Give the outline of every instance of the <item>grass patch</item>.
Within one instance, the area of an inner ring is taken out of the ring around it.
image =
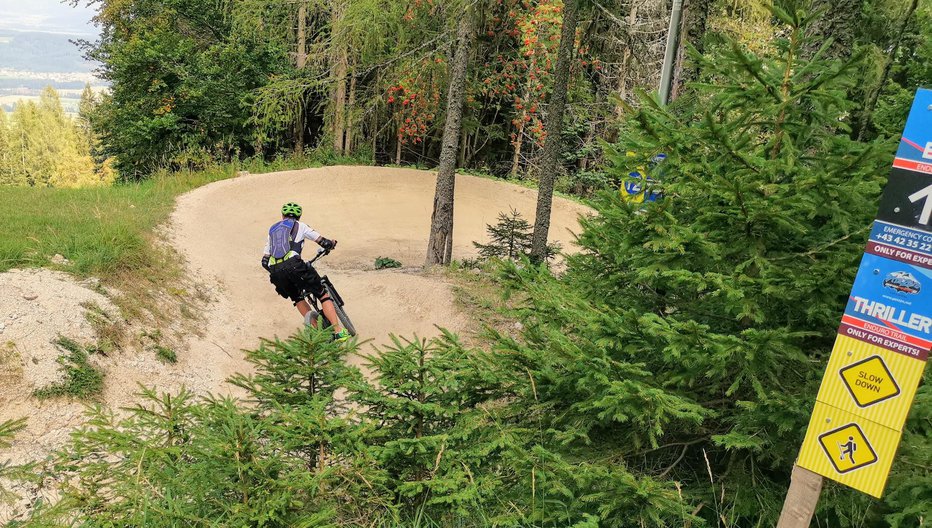
[[[454,264],[444,269],[445,276],[454,284],[452,289],[456,304],[475,321],[478,327],[477,336],[484,344],[491,345],[493,341],[488,340],[488,336],[484,329],[492,328],[506,335],[517,337],[521,328],[518,317],[514,314],[513,307],[521,302],[516,295],[506,301],[502,294],[502,286],[494,280],[494,263],[472,261],[465,263],[456,260]]]
[[[152,331],[143,331],[141,337],[144,342],[147,340],[152,343],[150,348],[159,360],[165,363],[173,364],[177,363],[177,354],[174,349],[171,348],[162,344],[163,335],[160,330],[157,329]]]
[[[5,449],[11,447],[13,438],[17,432],[25,428],[26,424],[26,420],[21,418],[22,419],[9,420],[0,423],[0,449]]]
[[[83,399],[88,399],[102,392],[104,376],[103,372],[88,363],[89,355],[98,351],[95,347],[87,348],[66,337],[59,337],[54,343],[63,350],[63,354],[57,360],[60,365],[64,375],[64,380],[36,390],[32,393],[38,398],[45,399],[56,397],[67,396]]]
[[[125,324],[114,317],[94,302],[86,302],[81,304],[85,310],[85,318],[94,330],[97,337],[99,351],[107,356],[111,351],[121,349],[126,343],[126,339]]]
[[[48,259],[56,253],[63,255],[72,263],[65,270],[80,276],[96,275],[106,279],[119,274],[142,269],[149,271],[158,263],[149,240],[153,227],[165,221],[173,209],[175,197],[183,192],[208,183],[234,176],[236,172],[234,165],[200,172],[161,174],[145,182],[83,189],[5,187],[0,195],[0,225],[5,226],[0,236],[0,272],[15,267],[55,267]]]
[[[17,187],[3,187],[0,197],[0,272],[16,267],[57,267],[48,260],[55,254],[62,254],[71,264],[61,269],[82,276],[96,275],[104,279],[122,273],[150,272],[159,270],[161,264],[151,242],[153,228],[164,222],[173,210],[177,195],[207,184],[236,176],[241,171],[259,173],[315,167],[336,163],[359,164],[357,159],[313,153],[306,157],[292,157],[266,161],[253,159],[197,171],[164,172],[142,182],[116,184],[112,186],[77,189]]]
[[[158,359],[166,363],[174,364],[177,363],[177,355],[175,351],[171,348],[160,345],[155,347],[155,352]]]

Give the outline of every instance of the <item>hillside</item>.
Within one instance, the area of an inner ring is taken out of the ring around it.
[[[17,31],[6,29],[0,29],[0,69],[27,72],[37,72],[67,74],[86,74],[92,72],[95,65],[85,60],[80,50],[73,42],[83,37],[75,35],[29,31]]]

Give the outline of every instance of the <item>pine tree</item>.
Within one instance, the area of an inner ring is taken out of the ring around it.
[[[557,59],[555,67],[553,89],[548,105],[548,112],[545,122],[546,139],[542,150],[538,171],[538,196],[532,240],[531,257],[540,263],[547,259],[549,229],[553,196],[553,186],[558,174],[562,141],[561,137],[569,83],[569,74],[575,46],[578,11],[581,0],[566,0],[563,11],[563,23]]]
[[[509,213],[500,212],[498,216],[498,223],[494,225],[486,225],[490,240],[489,244],[472,243],[478,249],[481,257],[486,259],[493,258],[504,258],[515,260],[527,255],[531,245],[531,232],[532,228],[529,222],[522,218],[521,214],[515,209],[511,209]]]
[[[82,92],[79,104],[77,123],[86,141],[89,145],[93,145],[95,141],[93,129],[93,118],[95,110],[99,103],[97,96],[88,82]]]
[[[40,507],[32,512],[29,526],[57,526],[74,523],[76,519],[89,526],[145,526],[160,528],[179,526],[319,526],[335,520],[335,499],[318,494],[326,479],[306,469],[303,459],[283,451],[276,422],[240,407],[230,398],[197,399],[190,391],[160,395],[151,390],[142,390],[141,401],[121,418],[99,407],[92,409],[86,426],[75,434],[72,442],[59,454],[54,467],[68,480],[59,503]]]
[[[774,524],[806,423],[873,215],[886,165],[880,145],[853,142],[847,122],[854,104],[847,97],[856,79],[858,63],[824,59],[828,42],[808,56],[808,27],[814,22],[801,0],[775,1],[772,14],[780,26],[773,56],[758,56],[732,41],[698,63],[716,81],[714,86],[693,85],[702,101],[697,112],[680,115],[650,99],[628,117],[628,125],[610,155],[619,179],[657,153],[665,153],[661,201],[634,205],[607,194],[597,202],[598,217],[583,220],[582,253],[570,259],[567,273],[560,281],[533,269],[510,268],[514,287],[530,293],[524,319],[526,344],[504,341],[505,357],[527,365],[535,382],[535,399],[548,406],[543,425],[565,435],[567,446],[593,451],[592,458],[624,459],[635,477],[678,481],[690,512],[699,504],[714,505],[699,511],[711,523],[718,523],[717,512],[727,511],[729,525]],[[844,493],[835,500],[823,500],[824,513],[834,520],[846,518],[862,499]],[[709,472],[717,485],[713,493],[707,484]],[[631,162],[629,150],[645,158]]]
[[[429,340],[417,338],[407,340],[392,336],[392,344],[367,357],[367,365],[374,377],[372,384],[366,384],[354,398],[364,408],[367,419],[379,427],[371,438],[374,456],[389,474],[391,487],[396,490],[403,512],[412,514],[425,505],[435,506],[437,516],[471,516],[470,507],[483,498],[490,498],[492,489],[487,487],[478,469],[483,463],[483,446],[476,442],[470,428],[464,426],[473,410],[495,394],[496,379],[484,353],[464,347],[456,336],[445,331],[440,337]]]
[[[0,110],[0,186],[7,185],[12,185],[16,183],[14,179],[14,158],[13,154],[14,140],[14,130],[11,126],[9,119],[5,111]]]
[[[532,243],[532,227],[516,209],[511,209],[509,213],[499,212],[498,223],[494,225],[487,224],[487,230],[490,240],[489,244],[472,243],[478,249],[481,258],[486,259],[499,258],[517,261],[523,258],[530,258]],[[561,247],[559,243],[552,243],[547,245],[546,261],[550,260],[560,251]]]
[[[259,348],[247,354],[247,359],[255,365],[255,375],[238,374],[231,378],[232,383],[247,390],[259,408],[288,425],[288,437],[282,439],[284,449],[302,453],[310,470],[321,472],[334,463],[331,448],[334,442],[340,442],[342,436],[352,434],[353,425],[346,417],[348,410],[345,400],[337,397],[337,392],[359,383],[361,378],[359,371],[344,362],[349,351],[340,343],[332,342],[329,333],[308,327],[287,340],[264,340]]]
[[[59,454],[50,470],[67,482],[56,505],[40,505],[31,513],[30,526],[57,526],[77,523],[92,526],[149,526],[157,528],[179,526],[329,526],[359,523],[368,526],[391,516],[391,500],[384,473],[367,450],[365,440],[374,430],[350,409],[341,393],[360,385],[360,371],[345,364],[345,355],[355,352],[355,344],[331,343],[329,332],[308,328],[285,340],[264,341],[259,348],[246,353],[255,366],[255,375],[237,375],[230,381],[248,391],[251,401],[245,404],[229,398],[197,397],[189,391],[162,395],[144,388],[138,404],[119,416],[99,406],[90,411],[88,422]]]
[[[112,181],[112,175],[104,166],[100,172],[96,170],[90,151],[91,146],[86,137],[87,131],[78,127],[65,113],[57,93],[53,88],[47,86],[37,104],[31,101],[22,102],[17,105],[10,120],[4,116],[0,121],[0,171],[0,184],[35,186],[78,187]]]

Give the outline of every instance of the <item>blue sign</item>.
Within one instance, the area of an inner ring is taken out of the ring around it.
[[[922,340],[932,341],[932,319],[929,315],[929,308],[932,304],[932,270],[866,253],[862,259],[845,312],[845,320],[852,318],[863,321]]]
[[[932,174],[932,90],[926,89],[919,89],[916,94],[896,155],[894,167]]]
[[[662,193],[656,189],[658,181],[641,172],[655,174],[662,177],[663,171],[661,164],[667,157],[665,153],[660,153],[652,157],[647,168],[640,167],[635,171],[629,172],[628,177],[622,184],[622,197],[628,201],[637,203],[654,202],[662,198]],[[632,156],[635,154],[629,151],[628,155]]]

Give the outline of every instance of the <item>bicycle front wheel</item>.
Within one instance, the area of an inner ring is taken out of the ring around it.
[[[352,337],[357,335],[354,325],[346,313],[340,302],[332,302],[333,306],[340,321],[342,327],[346,329]],[[327,284],[325,287],[331,299],[337,299],[338,297],[334,293],[333,289]]]

